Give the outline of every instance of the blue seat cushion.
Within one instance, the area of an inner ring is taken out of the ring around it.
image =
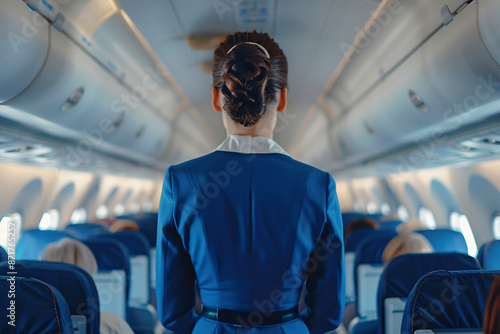
[[[486,302],[493,281],[500,271],[452,271],[439,270],[430,273],[422,277],[413,288],[407,300],[404,312],[401,333],[406,334],[413,334],[415,330],[471,329],[477,329],[482,327]]]

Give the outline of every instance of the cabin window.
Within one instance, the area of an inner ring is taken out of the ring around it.
[[[73,224],[78,224],[83,223],[86,221],[87,217],[87,212],[85,208],[78,208],[73,211],[70,218],[70,223]]]
[[[397,214],[400,220],[404,222],[408,221],[408,220],[410,217],[409,213],[406,207],[402,205],[400,205],[397,209]]]
[[[59,211],[55,209],[51,209],[43,213],[38,226],[40,230],[57,230],[60,220],[60,216]]]
[[[99,219],[103,219],[107,218],[109,214],[109,210],[107,206],[105,205],[100,205],[97,209],[95,213],[95,216]]]
[[[366,209],[367,207],[367,213],[372,214],[377,213],[378,209],[377,204],[375,202],[369,201],[367,204]]]
[[[462,233],[466,241],[467,246],[469,255],[475,257],[478,250],[474,235],[469,221],[466,215],[453,211],[450,215],[450,227],[454,230]]]
[[[19,239],[21,230],[22,220],[21,215],[17,213],[7,215],[3,216],[0,221],[0,244],[7,252],[9,247],[11,248],[15,248],[15,243],[13,246],[12,242],[13,240],[16,244]]]
[[[493,220],[493,234],[496,240],[500,239],[500,213],[497,213]]]
[[[140,207],[138,203],[134,202],[129,205],[129,213],[131,214],[135,214],[139,212],[140,211]]]
[[[385,216],[390,214],[391,213],[391,209],[389,204],[384,202],[384,203],[381,204],[380,208],[381,213]]]
[[[433,214],[432,211],[425,207],[421,207],[419,211],[418,216],[419,216],[419,220],[423,223],[430,229],[436,229],[437,225]]]
[[[114,210],[114,215],[116,216],[120,216],[124,214],[125,212],[125,208],[123,204],[119,203],[120,204],[115,205],[114,209],[113,212]]]

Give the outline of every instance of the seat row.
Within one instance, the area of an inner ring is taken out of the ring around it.
[[[413,333],[419,330],[445,330],[470,329],[480,331],[484,313],[484,307],[489,288],[498,271],[485,271],[484,268],[491,269],[495,260],[486,261],[490,257],[498,260],[498,255],[492,255],[500,241],[489,243],[483,249],[482,270],[477,260],[467,255],[467,245],[461,233],[447,229],[414,231],[427,239],[437,253],[427,254],[409,254],[396,257],[386,267],[382,262],[382,253],[387,245],[397,234],[393,229],[399,224],[393,221],[390,227],[379,229],[361,229],[352,232],[345,241],[347,302],[355,304],[357,317],[349,325],[349,333]],[[457,312],[452,308],[457,308],[462,312]],[[466,293],[461,291],[464,286]]]
[[[150,242],[156,242],[156,214],[143,214],[126,217],[137,222],[140,231],[123,231],[111,233],[102,224],[88,223],[68,226],[64,231],[50,231],[32,230],[24,231],[16,248],[15,279],[29,284],[38,285],[43,291],[48,286],[62,295],[72,318],[75,329],[80,333],[99,333],[99,311],[103,310],[117,315],[127,320],[135,333],[153,333],[156,323],[156,311],[150,304],[151,300],[150,296],[154,296],[154,246]],[[93,278],[83,270],[75,266],[64,263],[38,261],[43,250],[51,243],[59,241],[64,238],[74,238],[84,243],[92,252],[97,262],[98,272]],[[8,275],[13,272],[8,263],[4,261],[0,266],[0,275]],[[3,285],[8,286],[7,280],[2,277]],[[37,282],[43,282],[42,286]],[[65,315],[63,311],[59,315]]]

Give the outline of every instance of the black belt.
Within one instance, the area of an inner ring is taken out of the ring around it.
[[[202,306],[202,316],[208,319],[220,322],[248,327],[254,327],[274,325],[284,323],[295,319],[299,316],[298,307],[291,308],[291,309],[273,312],[242,312],[226,309]]]

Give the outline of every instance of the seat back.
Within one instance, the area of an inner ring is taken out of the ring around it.
[[[449,229],[438,229],[434,230],[419,230],[414,232],[418,233],[424,236],[434,248],[435,252],[443,253],[447,252],[468,253],[467,245],[464,236],[460,232]]]
[[[0,246],[0,262],[5,261],[9,260],[8,259],[8,255],[7,252],[4,248]]]
[[[347,303],[351,303],[356,300],[355,287],[355,275],[354,271],[355,259],[355,251],[357,247],[363,239],[374,234],[375,229],[370,229],[365,228],[361,229],[355,230],[350,234],[346,238],[344,245],[345,251],[345,267],[346,301]]]
[[[38,260],[41,254],[48,244],[59,241],[64,238],[74,238],[71,234],[61,231],[46,230],[32,229],[23,232],[18,243],[16,247],[16,258],[19,260]]]
[[[15,270],[18,276],[24,277],[35,278],[53,286],[62,294],[68,306],[69,310],[71,316],[81,316],[85,317],[85,328],[87,334],[99,334],[100,315],[98,294],[92,277],[84,270],[76,266],[70,264],[57,262],[26,260],[16,261]],[[0,264],[0,275],[7,275],[11,269],[6,261]]]
[[[398,234],[396,232],[387,230],[374,230],[372,236],[363,239],[356,249],[355,256],[355,280],[356,302],[356,309],[360,318],[376,318],[376,295],[380,277],[384,267],[382,261],[382,254],[388,242]]]
[[[484,246],[483,264],[483,268],[487,270],[500,270],[500,240],[495,240],[488,243]]]
[[[0,332],[4,334],[25,333],[50,334],[54,333],[73,334],[73,328],[69,310],[65,300],[58,290],[51,285],[37,279],[17,276],[0,276],[0,294],[3,296],[0,299],[0,308],[8,313],[0,318]]]
[[[149,279],[150,265],[150,247],[147,238],[141,233],[137,231],[121,231],[100,236],[103,238],[109,238],[121,242],[127,249],[130,256],[130,286],[129,305],[146,305],[149,301],[149,289],[150,283]]]
[[[70,234],[79,239],[85,239],[104,234],[110,234],[109,230],[101,224],[93,223],[83,223],[81,224],[73,224],[67,225],[64,229],[64,231]]]
[[[345,230],[351,221],[363,218],[370,218],[376,220],[377,222],[379,218],[383,216],[384,215],[380,213],[372,214],[356,212],[346,212],[342,214],[343,228],[345,232]]]
[[[478,253],[476,257],[482,269],[483,267],[484,269],[484,252],[487,244],[489,244],[489,242],[488,242],[484,244],[479,248]]]
[[[388,220],[384,221],[379,221],[380,227],[380,229],[397,231],[396,230],[397,228],[403,222],[400,220]]]
[[[408,254],[399,256],[394,259],[388,264],[383,273],[378,287],[377,298],[378,322],[378,328],[377,332],[380,334],[399,333],[401,326],[401,320],[406,300],[417,281],[423,276],[430,272],[438,270],[480,270],[478,263],[474,258],[462,253],[433,253],[429,254]]]
[[[450,271],[438,270],[421,277],[410,293],[405,306],[401,330],[401,334],[413,334],[418,330],[447,331],[470,330],[478,330],[482,328],[486,302],[489,294],[491,284],[500,273],[500,271],[485,271],[481,270],[469,271]]]
[[[139,213],[137,214],[129,215],[117,217],[119,219],[129,219],[134,221],[138,224],[140,232],[147,238],[151,248],[150,249],[150,288],[155,291],[156,287],[156,267],[155,263],[156,255],[156,249],[157,227],[158,213]]]
[[[126,312],[129,293],[130,267],[130,257],[127,249],[121,242],[108,238],[104,238],[99,236],[82,241],[89,247],[96,259],[98,267],[98,272],[94,279],[99,296],[100,305],[100,309],[117,315],[125,319],[127,314]]]

